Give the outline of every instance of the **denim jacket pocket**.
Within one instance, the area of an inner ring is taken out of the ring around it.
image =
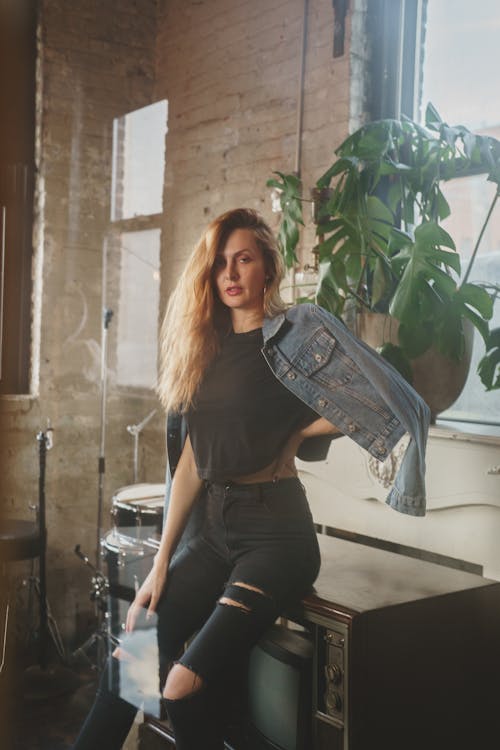
[[[296,367],[307,377],[312,376],[328,364],[331,360],[337,345],[337,339],[325,328],[321,327],[312,334],[300,348],[292,363],[292,367]]]

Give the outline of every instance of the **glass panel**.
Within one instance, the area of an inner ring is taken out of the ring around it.
[[[500,18],[498,0],[483,0],[473,5],[467,0],[428,0],[423,71],[422,106],[424,114],[427,103],[432,102],[446,122],[453,125],[462,124],[471,129],[482,129],[500,125],[500,98],[495,94],[494,75],[500,66],[500,46],[498,42],[500,30]]]
[[[121,385],[150,388],[155,386],[157,377],[157,339],[159,300],[159,289],[160,229],[121,233],[120,237],[119,276],[119,287],[117,307],[116,367],[117,383]]]
[[[425,43],[422,72],[422,120],[427,102],[432,102],[444,120],[453,125],[462,124],[474,130],[500,139],[500,100],[492,91],[492,72],[500,66],[500,46],[498,42],[500,19],[497,0],[485,0],[473,6],[466,0],[427,0]],[[452,236],[462,259],[462,268],[464,273],[494,193],[494,186],[487,183],[483,176],[464,178],[447,184],[443,190],[450,204],[452,215],[443,225]],[[500,424],[500,391],[486,392],[477,374],[477,365],[484,353],[484,344],[479,334],[475,332],[472,360],[469,376],[462,394],[453,406],[440,416],[444,418]],[[479,281],[500,282],[500,211],[497,207],[482,241],[470,280]],[[497,303],[491,327],[500,326],[500,304]]]
[[[495,193],[495,185],[486,182],[484,174],[452,181],[445,186],[443,191],[451,206],[451,215],[442,225],[454,239],[462,258],[462,274],[464,274],[491,201]],[[486,423],[500,423],[500,391],[486,392],[477,373],[477,364],[485,352],[484,341],[475,331],[472,361],[469,376],[463,392],[459,398],[449,410],[442,414],[442,418],[468,420]],[[469,279],[473,281],[492,282],[500,283],[500,208],[493,213],[484,235]],[[497,301],[490,327],[500,327],[500,302]]]
[[[150,215],[162,212],[165,153],[165,139],[167,131],[167,101],[163,100],[115,119],[113,125],[113,163],[111,221],[126,219],[141,215]]]

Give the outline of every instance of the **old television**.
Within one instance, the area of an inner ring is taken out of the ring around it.
[[[253,750],[309,750],[311,746],[311,733],[313,646],[310,634],[306,631],[291,629],[275,624],[253,649],[250,656],[248,672],[248,706],[247,729],[249,737],[249,747]]]

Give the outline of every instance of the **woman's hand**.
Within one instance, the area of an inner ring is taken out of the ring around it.
[[[150,618],[155,611],[162,593],[166,585],[167,577],[168,562],[156,556],[154,565],[141,586],[138,590],[135,597],[128,610],[125,626],[125,632],[129,633],[133,631],[137,620],[142,610],[147,608],[147,617]]]

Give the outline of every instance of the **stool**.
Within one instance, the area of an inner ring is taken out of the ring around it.
[[[13,519],[5,519],[0,522],[0,571],[1,591],[7,591],[5,609],[3,631],[0,637],[2,641],[0,652],[0,673],[4,670],[5,662],[10,606],[10,587],[6,586],[8,577],[6,571],[8,562],[32,559],[41,555],[41,536],[38,524],[28,521]]]

